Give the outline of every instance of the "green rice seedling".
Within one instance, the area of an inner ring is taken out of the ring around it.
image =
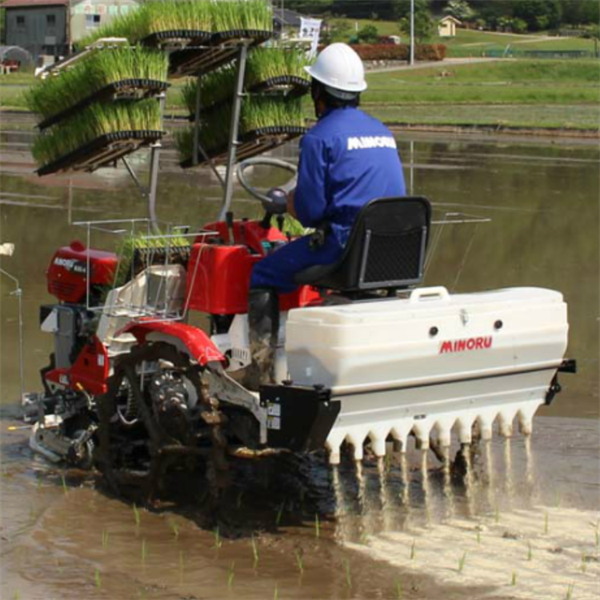
[[[367,545],[369,540],[368,535],[366,531],[363,531],[361,534],[359,542],[363,545]]]
[[[253,563],[253,567],[255,570],[257,566],[259,561],[259,555],[257,543],[255,538],[253,534],[251,539],[252,545],[253,557],[254,561]]]
[[[302,553],[299,549],[295,551],[296,563],[299,571],[301,575],[305,572],[304,571]]]
[[[100,571],[97,569],[95,569],[94,580],[95,578],[95,584],[97,588],[101,588],[102,587],[101,580]]]
[[[159,104],[156,100],[151,99],[133,103],[125,101],[110,104],[95,104],[83,110],[72,117],[54,126],[35,139],[32,149],[32,153],[38,165],[46,165],[104,135],[120,131],[161,130],[162,124]]]
[[[109,533],[107,530],[103,530],[102,533],[102,546],[105,550],[108,546],[109,537]]]
[[[170,520],[170,527],[173,534],[176,540],[178,539],[179,535],[179,527],[178,523],[174,520]]]
[[[318,513],[315,513],[314,530],[315,528],[315,537],[318,538],[320,537],[320,524],[319,517]]]
[[[581,555],[581,571],[582,573],[586,573],[587,567],[587,556],[585,552],[582,552]]]
[[[476,540],[479,545],[481,542],[481,534],[480,530],[477,530],[476,535]]]
[[[565,600],[571,600],[574,588],[575,583],[570,583],[567,588],[567,591],[565,596]]]
[[[13,600],[20,600],[21,596],[20,597],[20,593],[17,589],[14,594],[13,596]]]
[[[532,548],[531,541],[528,541],[528,548],[527,561],[531,561],[533,557],[533,553]]]
[[[413,540],[412,545],[411,543],[410,559],[411,561],[415,559],[416,555],[416,540]]]
[[[285,504],[286,503],[282,502],[277,512],[276,517],[276,521],[275,519],[276,526],[279,526],[281,521]]]
[[[214,537],[215,541],[214,548],[218,550],[222,547],[222,540],[221,540],[219,527],[217,526],[214,532]]]
[[[45,119],[67,110],[78,102],[111,84],[127,79],[148,79],[162,81],[167,80],[168,58],[164,53],[139,47],[132,48],[113,48],[95,52],[85,59],[80,61],[72,68],[58,74],[36,82],[25,95],[28,108]]]
[[[305,123],[301,99],[280,98],[252,96],[247,99],[242,108],[241,115],[241,128],[244,133],[269,127],[280,126],[288,126],[303,127]]]
[[[78,42],[77,46],[82,49],[103,37],[126,37],[131,43],[135,43],[154,33],[177,30],[190,30],[211,32],[214,28],[213,15],[216,8],[210,0],[192,0],[171,2],[156,0],[143,3],[137,10],[113,19],[109,23]]]
[[[61,474],[61,480],[63,492],[66,494],[68,492],[68,488],[66,482],[64,474]]]
[[[458,572],[461,573],[463,572],[466,560],[467,554],[465,551],[460,559],[459,558],[458,565]]]
[[[235,87],[237,72],[235,65],[227,65],[217,70],[202,76],[199,80],[200,90],[200,98],[201,110],[206,110],[215,105],[224,102],[231,102],[232,97]],[[182,89],[182,94],[184,103],[191,115],[195,114],[196,107],[197,85],[196,80],[190,79]]]
[[[511,584],[512,586],[516,586],[517,582],[517,572],[515,571],[512,572],[511,580]]]
[[[274,589],[273,600],[278,600],[279,596],[278,587],[278,585],[276,584]]]
[[[230,566],[228,570],[228,577],[227,581],[228,589],[232,587],[235,575],[235,561],[233,561]]]
[[[549,516],[547,512],[546,512],[544,516],[544,534],[548,534],[549,532]]]
[[[351,569],[349,560],[346,560],[344,566],[346,582],[348,588],[351,589],[352,587]]]
[[[311,61],[306,56],[305,52],[299,49],[265,48],[257,48],[250,53],[246,68],[246,72],[245,85],[246,89],[250,89],[266,81],[277,77],[288,76],[298,77],[309,81],[310,77],[303,67],[310,65]]]
[[[142,541],[141,548],[141,559],[144,564],[146,562],[147,554],[147,546],[145,537]]]
[[[398,579],[395,583],[395,592],[396,600],[402,600],[403,598],[403,592],[401,583]]]
[[[137,529],[139,529],[141,520],[140,513],[140,512],[135,503],[133,505],[133,512],[135,524]]]

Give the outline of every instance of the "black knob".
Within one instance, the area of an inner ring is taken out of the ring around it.
[[[502,320],[496,320],[494,324],[494,328],[497,330],[501,329],[503,327],[503,323]]]
[[[432,337],[434,337],[439,333],[439,329],[438,328],[434,326],[435,327],[431,327],[429,331],[429,335]]]

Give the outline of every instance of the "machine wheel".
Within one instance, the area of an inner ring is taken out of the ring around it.
[[[98,418],[98,445],[94,461],[110,486],[119,495],[128,495],[130,490],[147,502],[154,500],[162,491],[167,471],[182,470],[190,471],[203,466],[212,496],[216,496],[225,484],[227,467],[226,456],[227,440],[223,430],[226,418],[219,410],[217,401],[209,397],[207,387],[202,380],[202,368],[191,362],[188,356],[167,343],[152,343],[134,347],[131,352],[116,359],[113,376],[109,380],[107,393],[97,399]]]

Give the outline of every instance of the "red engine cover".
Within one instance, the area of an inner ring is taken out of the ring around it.
[[[88,249],[80,242],[74,241],[68,246],[59,248],[55,254],[46,272],[48,292],[57,297],[59,301],[71,303],[78,303],[85,300],[87,282],[86,278],[88,261],[89,256],[90,276],[90,285],[112,285],[115,272],[118,262],[118,258],[116,254],[109,252],[93,249]]]
[[[246,313],[248,309],[248,294],[252,268],[262,257],[258,255],[252,255],[246,246],[238,245],[230,246],[202,243],[196,243],[193,247],[188,268],[186,295],[189,299],[189,308],[205,313],[221,315]],[[316,290],[308,286],[301,286],[296,292],[280,295],[280,309],[284,311],[309,304],[320,302],[320,296]]]

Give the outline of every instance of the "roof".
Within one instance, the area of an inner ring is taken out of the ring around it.
[[[69,4],[69,0],[6,0],[1,4],[2,8],[31,8],[45,6],[66,6]]]
[[[274,20],[280,23],[285,26],[289,26],[300,27],[301,23],[301,18],[306,16],[291,10],[287,9],[274,8],[273,11]]]
[[[458,25],[462,24],[462,22],[451,15],[448,15],[440,19],[440,23],[444,22],[448,22],[451,21]]]

